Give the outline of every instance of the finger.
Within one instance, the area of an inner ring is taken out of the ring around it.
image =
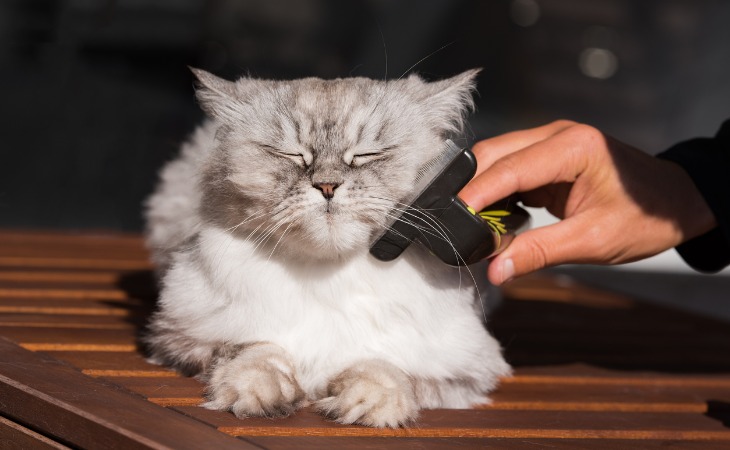
[[[498,285],[515,278],[543,268],[571,262],[589,262],[598,259],[596,243],[600,237],[600,228],[594,226],[594,220],[586,216],[569,218],[555,224],[527,231],[516,237],[505,251],[496,257],[490,264],[488,271],[488,275],[491,282]]]
[[[530,191],[547,185],[564,182],[574,182],[580,174],[586,170],[590,161],[589,156],[597,154],[591,150],[600,144],[594,141],[599,135],[588,137],[588,143],[582,141],[586,138],[586,131],[578,130],[579,135],[569,130],[560,133],[500,159],[467,184],[459,195],[467,204],[478,210],[499,200],[503,199],[516,192]]]
[[[510,132],[478,142],[473,146],[472,150],[478,160],[477,175],[484,171],[496,161],[507,155],[546,139],[576,124],[574,122],[565,120],[559,120],[542,126],[530,129]]]

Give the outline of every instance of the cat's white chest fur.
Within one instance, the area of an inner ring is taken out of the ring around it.
[[[395,262],[387,263],[379,262],[369,255],[357,255],[346,261],[319,263],[269,257],[269,252],[256,250],[253,242],[234,238],[224,231],[212,228],[202,231],[196,250],[181,254],[168,275],[161,299],[166,310],[188,328],[184,333],[202,341],[234,343],[272,342],[287,350],[295,360],[303,390],[313,393],[324,388],[327,379],[357,361],[372,358],[384,359],[408,372],[427,378],[461,378],[490,363],[490,355],[499,355],[494,341],[486,332],[474,310],[476,297],[473,282],[468,272],[445,268],[440,262],[413,247]]]

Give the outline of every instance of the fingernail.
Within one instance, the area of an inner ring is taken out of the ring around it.
[[[502,283],[510,282],[514,277],[515,270],[514,263],[512,259],[508,258],[502,262],[501,269],[501,275]]]

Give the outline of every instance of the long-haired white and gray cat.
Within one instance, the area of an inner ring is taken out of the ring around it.
[[[158,188],[147,203],[148,243],[161,277],[159,308],[152,319],[146,339],[153,360],[199,376],[207,383],[207,408],[232,411],[237,416],[283,416],[308,403],[337,422],[396,428],[415,419],[420,408],[464,408],[487,401],[486,394],[510,371],[497,342],[485,331],[477,286],[464,269],[450,268],[415,244],[394,262],[380,262],[369,255],[369,247],[412,188],[418,170],[441,151],[445,137],[461,130],[465,114],[471,105],[477,69],[430,84],[415,76],[389,81],[355,78],[328,80],[312,78],[289,81],[273,81],[243,77],[233,83],[194,68],[199,84],[196,97],[209,118],[182,148],[181,155],[164,168]]]

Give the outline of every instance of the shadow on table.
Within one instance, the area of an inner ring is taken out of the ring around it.
[[[614,369],[660,371],[685,373],[730,372],[730,326],[723,322],[658,306],[630,301],[583,302],[544,299],[511,299],[508,295],[506,300],[490,319],[489,328],[502,344],[509,362],[517,367],[526,366],[580,363]]]

